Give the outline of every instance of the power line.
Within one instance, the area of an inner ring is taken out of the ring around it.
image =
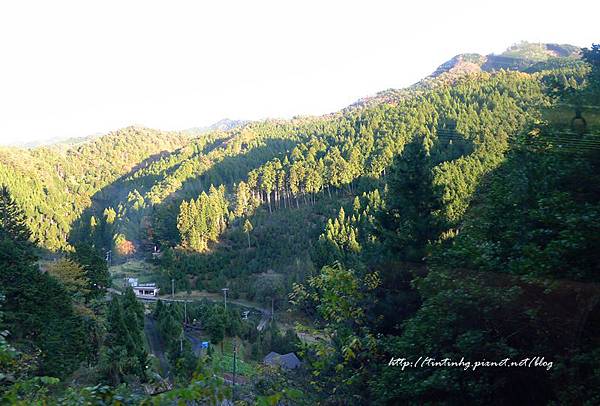
[[[582,137],[598,137],[598,140],[591,138],[583,138],[578,134],[573,132],[563,131],[553,131],[549,132],[543,132],[538,136],[554,136],[565,135],[573,137],[577,137],[581,141],[600,143],[600,134],[591,133],[587,133]],[[459,132],[455,130],[447,129],[438,129],[433,131],[433,135],[437,135],[438,138],[443,137],[460,139],[466,141],[472,141],[474,140],[468,136],[471,134],[464,134]],[[493,131],[489,131],[490,135],[494,133]]]
[[[598,139],[588,138],[579,138],[578,134],[567,132],[553,132],[549,133],[543,133],[537,136],[519,139],[517,138],[507,138],[508,145],[512,148],[525,148],[539,152],[553,152],[552,150],[559,152],[591,152],[600,151],[600,134],[586,134],[586,137],[599,137]],[[470,142],[478,141],[478,137],[472,138],[467,135],[459,133],[454,130],[449,130],[445,129],[434,132],[434,139],[440,140]],[[545,149],[541,151],[539,149]]]

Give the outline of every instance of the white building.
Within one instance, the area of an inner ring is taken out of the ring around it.
[[[135,286],[131,286],[136,296],[141,297],[157,297],[159,293],[159,288],[153,283],[151,284],[144,284]]]

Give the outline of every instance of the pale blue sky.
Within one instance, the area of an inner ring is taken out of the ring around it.
[[[600,10],[600,2],[530,1],[332,1],[144,1],[33,1],[1,2],[0,7],[0,144],[12,144],[56,137],[85,136],[135,124],[170,130],[206,125],[222,118],[253,119],[327,113],[338,110],[360,98],[390,87],[398,88],[412,84],[433,71],[440,64],[461,52],[498,53],[519,40],[568,43],[584,47],[600,40],[597,20]]]

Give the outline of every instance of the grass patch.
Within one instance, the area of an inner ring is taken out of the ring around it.
[[[219,373],[233,373],[233,337],[226,337],[223,342],[223,353],[221,353],[221,344],[216,345],[210,344],[212,348],[213,352],[211,356],[212,360],[211,364],[215,371]],[[254,376],[257,373],[255,361],[250,360],[250,354],[246,352],[249,351],[250,345],[239,338],[237,339],[238,347],[236,365],[236,372],[241,375],[248,377]],[[199,334],[197,337],[202,340],[209,341],[209,338]]]
[[[112,266],[108,269],[111,276],[112,286],[116,288],[122,288],[124,285],[124,281],[126,277],[138,278],[139,284],[155,282],[157,269],[155,265],[149,263],[141,260],[132,260],[121,264]]]
[[[215,350],[212,356],[212,365],[215,370],[224,373],[232,373],[233,369],[233,352],[226,352],[225,354],[221,354],[219,348],[215,348]],[[236,372],[241,375],[248,377],[254,376],[256,373],[256,369],[254,364],[250,362],[244,361],[238,355],[236,365]]]

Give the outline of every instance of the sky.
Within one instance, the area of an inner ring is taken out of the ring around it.
[[[427,75],[451,57],[462,52],[499,53],[518,41],[569,43],[584,47],[600,41],[597,19],[600,2],[530,1],[350,1],[305,0],[251,1],[126,1],[20,1],[0,2],[0,144],[6,145],[103,133],[130,125],[142,125],[169,131],[207,125],[223,118],[250,120],[324,114],[338,110],[361,98],[385,89],[406,87]]]

